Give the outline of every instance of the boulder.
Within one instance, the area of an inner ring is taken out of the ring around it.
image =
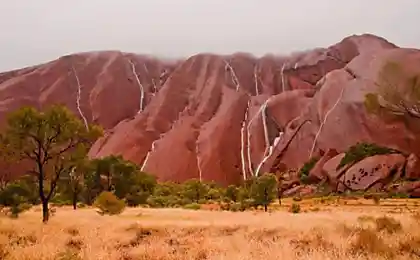
[[[405,170],[405,177],[410,180],[413,180],[420,179],[420,160],[418,156],[414,154],[410,154],[407,159],[407,162]]]
[[[352,166],[339,178],[339,182],[346,187],[346,189],[354,191],[366,191],[373,187],[376,189],[380,189],[384,186],[401,178],[406,159],[402,154],[389,154],[387,155],[377,155],[365,158]]]
[[[310,171],[309,174],[310,179],[318,180],[319,181],[324,180],[328,178],[327,175],[324,174],[323,168],[325,164],[333,158],[338,155],[338,152],[336,150],[332,149],[328,149],[328,151],[321,157]]]
[[[282,196],[286,197],[297,196],[295,195],[302,196],[307,196],[311,195],[315,193],[317,189],[316,186],[312,185],[301,185],[287,190],[283,192]]]
[[[332,187],[336,187],[338,179],[343,171],[342,169],[338,170],[337,168],[343,158],[344,158],[345,154],[344,152],[333,157],[324,163],[322,167],[322,171],[321,175],[326,177],[329,183]]]

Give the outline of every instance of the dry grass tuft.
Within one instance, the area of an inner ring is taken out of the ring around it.
[[[79,238],[69,238],[65,245],[68,249],[75,251],[80,251],[82,248],[84,244],[83,240]]]
[[[70,227],[65,230],[68,234],[72,236],[76,236],[80,234],[78,233],[80,233],[78,229],[74,227]]]
[[[376,229],[378,231],[385,231],[391,234],[401,231],[402,231],[402,227],[401,223],[397,220],[391,217],[385,216],[383,216],[375,219]]]
[[[376,255],[381,255],[387,258],[392,257],[393,253],[392,248],[388,246],[380,236],[374,230],[370,229],[360,229],[355,235],[355,239],[352,243],[350,249],[349,247],[349,252],[356,255],[363,255],[367,256],[371,254]]]

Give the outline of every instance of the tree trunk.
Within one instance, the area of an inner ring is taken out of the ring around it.
[[[73,196],[72,201],[74,211],[75,210],[77,209],[77,196],[78,198],[77,194],[78,196],[77,192],[73,192]]]
[[[267,212],[268,210],[267,204],[265,204],[264,207],[264,211]]]
[[[49,219],[49,213],[48,202],[47,200],[43,200],[42,203],[43,220],[43,223],[47,223]]]

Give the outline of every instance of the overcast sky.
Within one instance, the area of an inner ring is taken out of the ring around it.
[[[0,71],[41,63],[69,53],[94,50],[118,50],[174,57],[186,56],[201,52],[230,53],[240,51],[250,52],[259,55],[270,53],[284,54],[300,50],[331,45],[352,34],[371,33],[379,35],[400,46],[420,48],[420,31],[418,27],[420,23],[420,0],[249,0],[45,0],[0,0]]]

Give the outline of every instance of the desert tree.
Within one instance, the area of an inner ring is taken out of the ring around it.
[[[239,187],[238,187],[234,185],[230,185],[226,188],[224,196],[230,201],[237,202],[238,200]]]
[[[395,115],[403,116],[407,115],[411,117],[420,119],[420,73],[414,73],[406,69],[400,64],[394,61],[388,61],[383,66],[378,74],[378,78],[376,83],[377,87],[377,93],[368,93],[365,97],[365,105],[368,111],[374,113],[379,113],[385,111]]]
[[[253,183],[251,184],[250,191],[250,196],[253,201],[254,206],[264,206],[264,210],[267,211],[268,209],[268,205],[273,202],[277,195],[277,177],[273,174],[264,174],[254,179]]]
[[[64,172],[62,176],[59,181],[60,183],[59,188],[62,187],[61,191],[65,196],[71,200],[74,210],[78,209],[77,208],[77,204],[81,195],[85,188],[85,184],[84,180],[86,175],[89,174],[91,165],[89,160],[85,159],[81,159],[74,164],[68,171]]]
[[[49,221],[49,212],[48,205],[50,200],[56,192],[57,185],[59,180],[65,173],[69,173],[78,163],[86,157],[88,150],[93,142],[103,133],[100,127],[93,125],[86,127],[79,119],[63,106],[56,105],[50,107],[44,111],[39,111],[31,107],[24,107],[13,112],[8,116],[7,125],[5,131],[1,137],[1,147],[9,153],[11,157],[15,159],[17,163],[22,163],[29,166],[27,173],[36,176],[39,195],[40,200],[42,204],[43,222]]]
[[[204,183],[197,179],[190,179],[185,182],[182,186],[183,186],[183,196],[193,202],[198,203],[202,200],[204,199],[208,192],[208,186]]]
[[[120,199],[126,199],[129,206],[134,206],[146,203],[147,198],[152,194],[157,181],[153,176],[141,171],[138,166],[134,163],[125,159],[121,156],[110,155],[110,156],[95,159],[91,161],[90,172],[86,181],[85,187],[89,190],[87,194],[91,194],[89,200],[92,201],[92,198],[104,191],[112,192]]]

